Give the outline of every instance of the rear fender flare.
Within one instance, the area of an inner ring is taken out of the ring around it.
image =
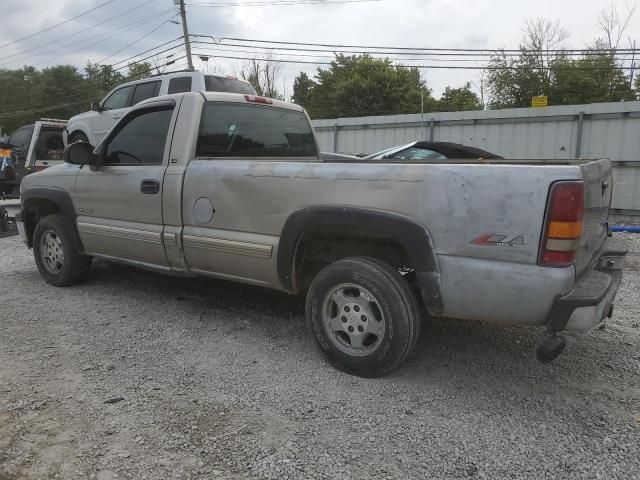
[[[409,255],[418,278],[425,305],[433,315],[442,313],[442,303],[440,287],[440,276],[437,257],[431,236],[424,226],[405,216],[389,212],[349,207],[309,207],[293,212],[286,221],[280,238],[277,257],[277,268],[279,280],[284,290],[291,292],[297,292],[295,278],[295,260],[299,244],[305,232],[314,227],[321,226],[341,226],[356,227],[364,233],[380,234],[398,241]]]

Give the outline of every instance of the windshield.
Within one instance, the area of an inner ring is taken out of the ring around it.
[[[249,83],[232,78],[228,78],[211,75],[205,75],[205,85],[206,91],[233,93],[239,93],[243,94],[256,95],[256,91]]]

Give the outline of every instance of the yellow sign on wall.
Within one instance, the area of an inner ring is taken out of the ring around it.
[[[548,97],[546,96],[535,96],[533,97],[532,98],[532,104],[531,102],[532,107],[536,108],[540,108],[547,107],[548,105]]]

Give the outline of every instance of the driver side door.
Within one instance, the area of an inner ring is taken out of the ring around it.
[[[78,230],[86,252],[91,255],[122,260],[142,265],[165,269],[168,265],[162,240],[163,225],[162,204],[162,186],[164,174],[167,167],[170,139],[168,132],[175,119],[174,105],[164,102],[158,106],[150,105],[130,112],[114,129],[98,148],[98,152],[103,156],[103,164],[96,170],[86,165],[79,170],[74,190],[74,204],[76,209]]]

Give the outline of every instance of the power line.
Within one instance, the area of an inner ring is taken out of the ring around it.
[[[129,48],[139,42],[153,33],[163,26],[168,23],[177,16],[177,14],[165,20],[143,35],[131,43],[111,54],[106,57],[104,57],[96,62],[99,64],[108,59]]]
[[[263,55],[267,56],[272,55],[276,55],[290,57],[304,57],[328,59],[334,60],[335,56],[292,53],[275,53],[268,51],[257,51],[221,48],[217,48],[207,47],[208,50],[220,51],[232,53],[244,53],[256,55]],[[468,59],[466,58],[462,59],[456,58],[452,59],[446,58],[434,58],[430,57],[418,58],[392,58],[392,60],[399,61],[413,61],[417,60],[432,61],[468,62],[478,62],[483,60],[481,59]],[[192,41],[192,45],[217,45],[212,43],[206,42]],[[400,55],[403,53],[393,53],[390,55]],[[226,43],[219,46],[228,46]],[[375,59],[379,57],[371,57]],[[486,61],[490,60],[488,57]]]
[[[16,53],[5,57],[1,57],[0,61],[27,53],[45,47],[49,47],[52,43],[56,43],[63,40],[79,35],[79,34],[97,27],[103,26],[105,24],[117,18],[121,17],[141,8],[153,2],[155,0],[149,0],[133,8],[95,24],[80,30],[72,34],[57,38],[48,42]]]
[[[229,47],[250,48],[263,51],[253,51],[232,49],[212,48],[214,50],[269,55],[273,53],[268,50],[275,50],[285,52],[293,51],[300,52],[309,52],[332,53],[332,56],[288,53],[281,53],[277,52],[272,54],[279,55],[297,57],[305,57],[328,58],[335,59],[335,54],[342,54],[347,53],[354,54],[383,55],[387,56],[392,55],[409,55],[415,58],[393,58],[393,60],[400,61],[413,61],[417,60],[434,61],[469,62],[487,62],[491,61],[492,57],[485,54],[470,54],[452,53],[454,54],[432,52],[428,53],[408,52],[381,52],[359,51],[339,51],[324,49],[311,49],[263,46],[208,42],[195,41],[191,44],[206,45],[213,45],[217,47]],[[449,54],[458,57],[473,57],[471,58],[448,58]],[[628,58],[620,58],[619,61],[628,61]],[[446,56],[444,58],[434,58],[434,57]]]
[[[254,0],[244,3],[237,2],[233,3],[229,2],[210,2],[190,3],[184,4],[193,7],[211,7],[215,8],[226,7],[251,6],[275,6],[282,5],[291,6],[317,4],[336,4],[359,3],[364,3],[379,2],[383,0],[303,0],[299,1],[289,0],[284,0],[280,1],[276,0]]]
[[[374,46],[337,44],[313,43],[298,42],[240,38],[234,37],[223,37],[222,40],[228,40],[255,43],[261,43],[283,45],[290,45],[324,47],[335,49],[348,48],[387,50],[418,51],[441,52],[483,52],[488,54],[517,53],[522,53],[522,49],[481,49],[459,48],[437,48],[415,47]],[[549,49],[537,50],[536,53],[554,53],[577,52],[590,53],[598,50],[588,49]],[[615,52],[626,53],[640,52],[640,49],[616,49]],[[213,38],[211,35],[191,34],[195,37],[200,37]],[[601,51],[610,52],[609,48]]]
[[[20,42],[51,30],[55,28],[70,22],[76,19],[93,12],[107,5],[112,3],[118,0],[108,0],[88,10],[74,16],[70,18],[41,30],[25,36],[8,43],[0,45],[0,49]]]
[[[23,62],[29,59],[40,57],[51,54],[57,54],[56,59],[61,58],[68,55],[99,44],[112,38],[123,32],[135,29],[136,27],[144,25],[174,10],[168,9],[153,16],[138,20],[112,30],[107,31],[92,37],[87,38],[82,41],[77,40],[69,43],[64,44],[42,52],[16,59],[0,63],[0,65],[4,65],[16,62]],[[71,46],[77,46],[80,42],[82,46],[62,55],[59,54],[61,50]],[[99,38],[103,36],[100,40],[87,44],[82,43],[86,40]],[[35,64],[34,66],[41,65],[50,61],[48,60]],[[107,37],[103,37],[106,33]]]
[[[170,40],[145,51],[132,56],[126,59],[115,62],[111,65],[112,67],[121,63],[128,62],[128,61],[162,47],[182,39],[182,36],[178,36],[172,40]],[[181,43],[164,50],[161,52],[157,52],[149,58],[157,55],[161,53],[164,53],[173,49],[181,47],[183,43]],[[138,63],[142,60],[140,60],[132,63]]]
[[[26,115],[63,108],[80,104],[90,100],[92,97],[85,97],[81,100],[69,103],[69,102],[56,105],[52,105],[33,108],[29,110],[24,110],[4,113],[0,114],[0,118],[10,117],[16,115]],[[168,66],[187,57],[183,56],[159,66],[161,67]],[[136,75],[144,74],[153,71],[156,67],[152,67],[143,72],[138,72]],[[132,77],[126,77],[122,80],[125,82]],[[164,73],[172,73],[172,71]]]
[[[315,48],[288,47],[274,46],[264,46],[247,44],[231,43],[221,42],[231,39],[223,38],[217,42],[213,36],[193,34],[191,36],[198,38],[207,38],[212,39],[212,42],[199,42],[195,41],[192,43],[201,43],[219,46],[227,46],[257,49],[265,49],[283,51],[293,51],[348,54],[359,54],[394,55],[423,56],[428,55],[433,56],[456,57],[481,57],[480,60],[484,59],[489,60],[497,54],[483,53],[466,53],[454,52],[426,51],[420,52],[403,50],[399,51],[345,50],[341,48],[323,48],[319,49]],[[599,52],[598,50],[585,50],[584,53],[574,52],[568,55],[580,55]],[[522,56],[523,52],[518,50],[519,53],[514,53],[506,54],[507,57],[517,57]],[[537,55],[538,51],[529,53]],[[379,48],[377,47],[364,47],[367,48]],[[621,50],[619,54],[625,54]],[[610,53],[607,49],[605,53]],[[250,40],[245,41],[250,43]]]
[[[490,66],[471,66],[449,65],[392,65],[397,68],[428,69],[474,70],[529,70],[542,71],[583,70],[596,70],[607,71],[611,68],[603,67],[554,67],[530,67]],[[283,63],[321,65],[332,65],[334,62],[321,62],[297,60],[286,60],[280,59],[276,62]],[[220,58],[240,60],[259,61],[264,61],[264,58],[250,57],[224,56],[226,55],[211,54],[210,57],[215,58]],[[619,66],[618,69],[625,70],[630,70],[635,67],[629,67]],[[368,65],[373,68],[378,68],[377,64]]]
[[[112,72],[117,72],[126,68],[130,67],[131,64],[126,63],[126,64],[116,68],[114,68],[118,63],[127,62],[130,60],[150,52],[177,40],[175,39],[159,45],[151,49],[146,50],[124,60],[107,66],[112,68]],[[142,62],[163,53],[182,47],[182,43],[158,52],[132,63],[134,64]],[[185,56],[173,58],[160,67],[173,64],[177,61],[186,58]],[[91,79],[91,75],[88,73],[80,74],[80,77],[86,80]],[[138,75],[148,73],[157,67],[152,67],[145,71],[136,73]],[[120,82],[126,82],[132,76],[122,78]],[[174,57],[175,52],[164,58]],[[4,108],[12,106],[10,105],[3,105]],[[74,100],[72,98],[66,100]],[[80,98],[79,96],[74,98]]]
[[[57,57],[56,56],[56,61],[59,58],[63,58],[72,54],[85,50],[90,47],[98,45],[119,35],[124,32],[128,31],[133,30],[138,27],[146,24],[152,21],[161,16],[166,15],[167,12],[146,19],[145,21],[136,23],[136,24],[124,29],[118,29],[121,31],[112,31],[112,34],[97,41],[87,44],[85,44],[78,48],[65,53]],[[49,62],[51,60],[46,60],[32,66],[37,66],[42,65]]]

